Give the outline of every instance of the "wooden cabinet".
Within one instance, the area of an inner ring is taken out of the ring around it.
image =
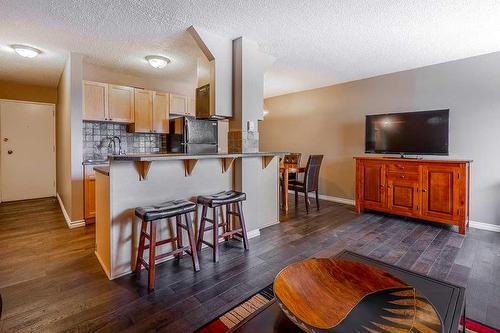
[[[86,224],[91,224],[95,223],[96,204],[95,193],[96,188],[95,187],[95,174],[94,167],[98,165],[85,165],[84,168],[84,218]]]
[[[371,161],[364,164],[362,169],[358,170],[362,173],[361,177],[362,179],[361,196],[363,201],[367,207],[375,208],[380,207],[384,207],[386,203],[385,186],[385,164],[377,161]]]
[[[117,85],[109,84],[108,89],[108,120],[116,122],[129,123],[134,123],[134,89],[130,87]]]
[[[399,159],[367,157],[356,158],[356,210],[359,214],[363,209],[376,210],[394,214],[408,216],[458,226],[460,234],[464,234],[468,216],[469,194],[469,177],[470,161],[442,160],[427,160],[411,159],[403,161]]]
[[[159,92],[155,92],[153,99],[153,115],[152,128],[153,132],[158,133],[169,133],[169,109],[170,111],[169,94],[167,93]]]
[[[135,121],[132,127],[133,132],[152,132],[153,103],[153,98],[154,92],[149,90],[135,89],[135,109],[134,107],[135,115]]]
[[[178,95],[174,94],[170,94],[170,112],[171,114],[180,115],[190,115],[188,103],[188,97],[186,96]]]
[[[422,212],[424,216],[447,220],[451,219],[458,220],[463,216],[460,197],[460,187],[464,185],[462,181],[465,177],[461,176],[461,171],[460,167],[448,167],[428,165],[423,167],[422,198],[423,199]]]
[[[387,200],[388,209],[396,213],[416,214],[420,210],[419,189],[419,181],[411,177],[406,178],[404,174],[396,174],[394,175],[390,175],[387,180]]]
[[[134,120],[135,118],[134,124],[129,125],[129,130],[133,132],[150,133],[168,133],[169,125],[169,111],[170,107],[169,102],[169,94],[167,93],[158,92],[140,89],[135,89],[135,107],[134,109],[135,113]]]
[[[109,121],[121,123],[130,123],[134,122],[134,97],[133,88],[130,87],[90,81],[83,81],[83,120],[100,121]]]
[[[95,82],[87,81],[83,81],[83,119],[86,120],[103,121],[107,120],[108,114],[108,84],[104,83]]]
[[[126,86],[104,83],[88,81],[83,81],[83,120],[96,121],[104,121],[130,124],[129,130],[134,132],[149,133],[168,133],[169,126],[168,122],[170,113],[186,116],[195,116],[194,98],[190,99],[186,96],[170,94],[165,92],[161,92],[134,88]]]

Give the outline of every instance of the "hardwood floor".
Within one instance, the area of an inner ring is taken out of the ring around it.
[[[378,214],[354,215],[353,207],[321,201],[322,209],[305,216],[303,201],[296,210],[291,199],[289,215],[282,218],[285,222],[261,230],[261,236],[250,240],[250,251],[244,252],[239,241],[221,245],[220,263],[211,263],[211,254],[208,249],[201,252],[201,272],[193,273],[190,257],[186,256],[180,261],[169,261],[157,267],[156,292],[147,294],[147,274],[142,274],[140,281],[131,275],[112,281],[107,279],[94,254],[94,228],[90,227],[68,230],[56,199],[46,199],[0,204],[0,294],[3,299],[3,312],[0,321],[0,332],[113,332],[124,331],[137,332],[148,331],[189,332],[235,305],[269,284],[280,269],[292,262],[310,257],[329,257],[346,248],[403,267],[462,285],[467,284],[467,311],[469,317],[495,327],[500,326],[500,234],[472,229],[464,237],[439,225]]]

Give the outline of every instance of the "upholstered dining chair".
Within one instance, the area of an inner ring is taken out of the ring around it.
[[[298,192],[304,193],[305,202],[306,208],[306,212],[309,213],[309,206],[310,204],[308,194],[311,192],[315,192],[316,202],[317,209],[319,210],[318,186],[319,182],[319,174],[323,158],[323,155],[310,155],[308,160],[304,174],[304,181],[294,180],[289,181],[289,185],[288,189],[295,191],[295,202],[297,205],[298,199]]]

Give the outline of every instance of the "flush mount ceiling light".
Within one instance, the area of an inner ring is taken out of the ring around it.
[[[152,67],[160,69],[165,67],[169,62],[170,64],[170,59],[166,58],[167,57],[151,55],[150,56],[146,56],[146,59]]]
[[[41,52],[40,50],[33,47],[27,46],[28,45],[14,44],[16,45],[11,45],[11,48],[19,55],[23,57],[29,58],[33,58],[40,54]]]

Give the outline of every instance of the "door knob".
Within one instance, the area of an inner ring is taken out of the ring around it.
[[[8,142],[8,138],[5,137],[3,140],[4,142]]]
[[[10,155],[14,153],[13,152],[12,150],[8,150],[8,152],[6,152]]]

